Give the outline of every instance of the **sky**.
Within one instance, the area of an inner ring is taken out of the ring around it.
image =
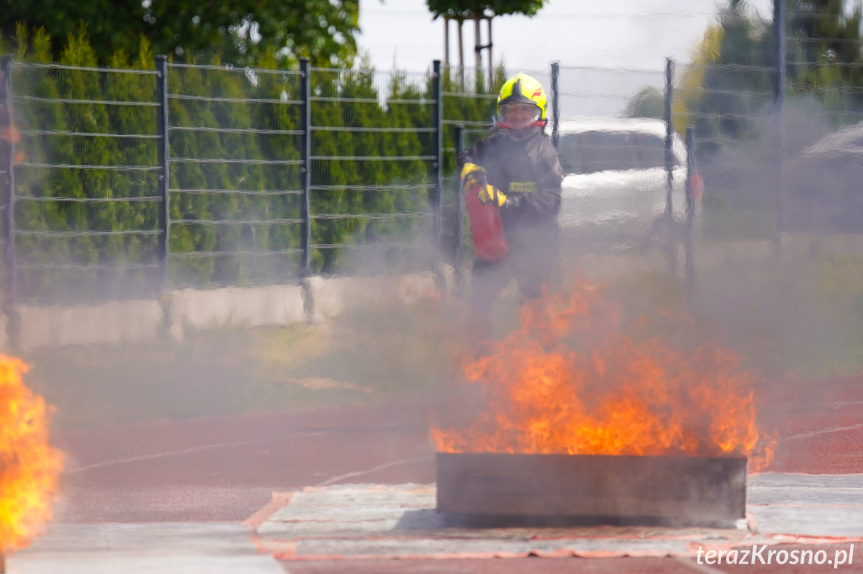
[[[666,57],[670,57],[681,63],[686,62],[708,25],[716,21],[717,6],[726,4],[726,0],[605,0],[601,2],[570,0],[549,0],[533,19],[523,16],[499,16],[493,22],[494,64],[505,63],[509,70],[532,73],[547,86],[550,63],[557,60],[561,66],[561,93],[571,95],[569,109],[579,107],[579,114],[618,115],[628,98],[645,85],[663,86]],[[423,71],[430,67],[432,59],[444,59],[444,25],[442,20],[433,21],[424,0],[360,0],[360,34],[357,39],[360,51],[367,52],[377,70],[397,68],[409,71]],[[475,66],[473,22],[464,25],[465,66]],[[750,6],[766,17],[772,16],[772,0],[749,0]],[[450,56],[452,65],[458,64],[456,24],[450,23]],[[482,43],[488,42],[484,25]],[[483,66],[488,59],[483,53]]]

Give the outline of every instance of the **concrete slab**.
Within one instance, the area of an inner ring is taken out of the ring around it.
[[[748,509],[754,520],[758,532],[762,534],[785,534],[797,536],[856,538],[863,537],[863,475],[816,475],[771,473],[752,476],[749,482]]]
[[[33,546],[7,557],[8,574],[52,574],[59,571],[72,574],[133,573],[283,574],[279,561],[457,558],[581,557],[693,557],[697,550],[787,544],[832,544],[863,541],[863,475],[760,474],[749,477],[748,508],[752,520],[736,529],[672,528],[625,526],[470,528],[449,523],[436,510],[434,484],[358,484],[308,488],[282,497],[256,524],[254,531],[239,523],[52,524]]]
[[[284,570],[273,557],[259,554],[249,535],[251,530],[239,523],[158,523],[136,524],[69,524],[55,523],[30,547],[7,557],[7,574],[115,574],[119,572],[130,574],[187,574],[191,573],[222,574],[284,574]]]
[[[650,526],[613,526],[485,528],[470,528],[448,522],[435,508],[435,486],[427,484],[380,485],[362,484],[307,488],[283,497],[287,503],[261,522],[257,529],[260,546],[282,560],[307,560],[398,557],[407,558],[440,558],[550,556],[585,556],[692,557],[699,548],[726,548],[756,544],[851,542],[863,541],[863,475],[821,476],[786,474],[762,474],[750,476],[748,499],[749,521],[740,521],[736,529],[692,528],[670,528]]]

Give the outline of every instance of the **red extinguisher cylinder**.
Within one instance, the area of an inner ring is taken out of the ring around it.
[[[498,208],[493,205],[484,204],[479,200],[478,195],[481,188],[478,186],[470,190],[466,190],[465,199],[472,235],[476,257],[483,260],[495,261],[505,256],[508,252],[508,245],[504,232]]]

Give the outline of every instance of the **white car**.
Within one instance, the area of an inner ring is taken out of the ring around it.
[[[665,166],[665,149],[666,127],[662,120],[643,118],[586,118],[560,121],[559,130],[559,154],[565,175],[559,221],[563,232],[591,242],[601,241],[616,248],[625,248],[645,244],[666,212],[668,177]],[[685,184],[687,175],[685,144],[676,132],[672,136],[673,167],[672,172],[672,213],[675,221],[682,224],[686,216]],[[694,225],[697,231],[703,185],[700,173],[691,174],[696,217]]]

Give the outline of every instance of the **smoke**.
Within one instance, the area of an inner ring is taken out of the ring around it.
[[[758,394],[760,427],[768,429],[782,427],[789,409],[828,409],[838,391],[839,377],[857,374],[861,371],[859,326],[863,309],[863,295],[860,279],[863,274],[861,207],[851,161],[846,155],[836,162],[832,152],[812,153],[828,147],[841,131],[832,125],[821,108],[808,101],[793,101],[786,107],[781,124],[775,116],[766,118],[756,129],[758,136],[751,145],[729,146],[700,165],[706,182],[704,201],[704,238],[695,245],[696,289],[689,306],[700,325],[739,353],[749,367],[763,374]],[[782,170],[777,159],[783,153]]]
[[[412,241],[369,236],[339,260],[340,275],[319,277],[309,282],[316,321],[309,324],[301,310],[281,324],[256,324],[233,300],[239,290],[212,289],[213,318],[186,326],[182,342],[161,331],[139,340],[28,351],[34,382],[49,402],[58,406],[56,422],[67,427],[98,426],[145,420],[407,401],[437,406],[461,376],[460,361],[482,344],[465,297],[459,297],[459,275],[468,294],[470,269],[453,270],[449,255],[440,253],[427,233]],[[748,366],[766,374],[766,381],[818,378],[853,372],[859,365],[854,351],[863,298],[860,293],[863,262],[853,251],[833,249],[849,236],[826,233],[786,233],[776,242],[774,208],[781,180],[777,165],[775,121],[769,117],[759,129],[762,136],[746,149],[727,148],[702,165],[707,183],[704,211],[704,238],[696,244],[696,289],[694,299],[687,299],[684,282],[668,274],[663,256],[655,250],[571,255],[580,245],[564,242],[560,255],[564,263],[549,289],[566,292],[569,276],[587,272],[596,280],[608,282],[633,316],[671,306],[688,307],[702,331],[737,350]],[[789,107],[783,129],[785,152],[791,160],[833,129],[809,107]],[[496,299],[491,312],[491,337],[502,339],[517,325],[522,296],[515,280],[488,297]],[[287,296],[271,291],[250,291],[251,298],[284,297],[268,308],[284,314]],[[807,176],[829,180],[830,172],[807,166]],[[300,286],[284,285],[285,293]]]

